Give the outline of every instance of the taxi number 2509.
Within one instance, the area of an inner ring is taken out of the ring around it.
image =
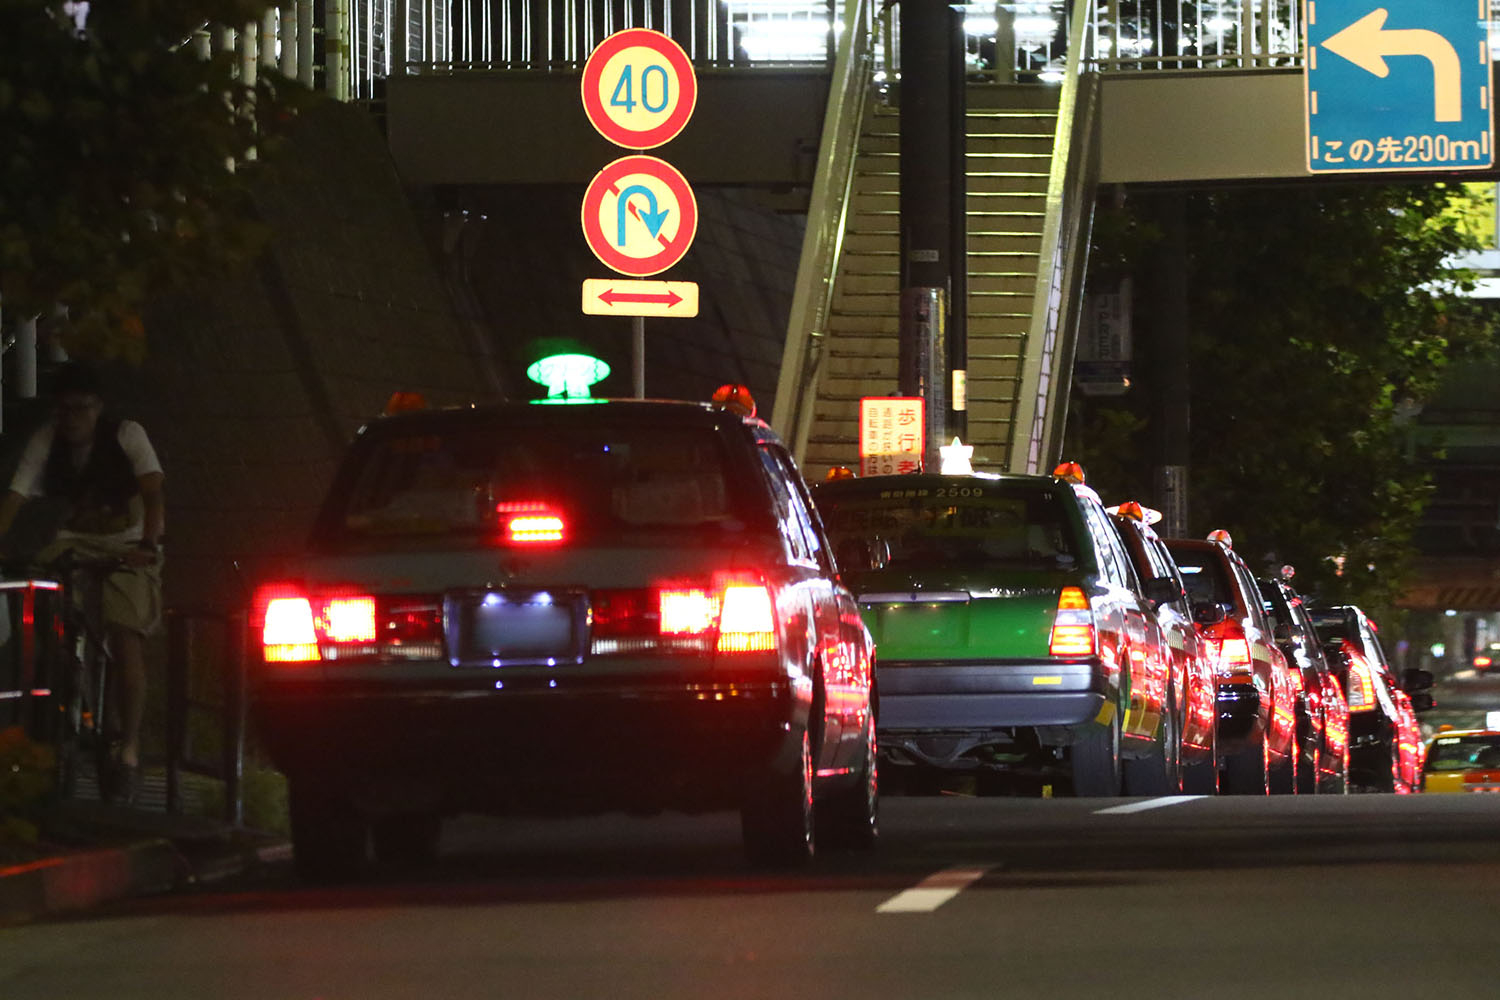
[[[955,486],[953,487],[943,487],[935,489],[935,498],[983,497],[984,493],[982,487],[968,486]]]

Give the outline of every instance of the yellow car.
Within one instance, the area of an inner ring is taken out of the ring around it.
[[[1429,741],[1423,773],[1423,792],[1430,793],[1500,792],[1500,730],[1441,731]]]

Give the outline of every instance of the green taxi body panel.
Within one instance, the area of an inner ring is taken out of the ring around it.
[[[1065,585],[1083,586],[1080,575],[1030,571],[965,573],[937,570],[927,573],[890,573],[879,571],[851,575],[849,583],[860,599],[862,615],[885,662],[924,660],[1029,659],[1047,658],[1059,593]],[[937,595],[938,600],[922,601],[923,592]],[[900,600],[881,599],[900,595]]]

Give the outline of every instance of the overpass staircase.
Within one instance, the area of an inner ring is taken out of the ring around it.
[[[967,88],[966,136],[967,222],[968,443],[975,445],[975,466],[1007,468],[1028,335],[1034,310],[1058,111],[1059,88],[1027,85],[970,84]],[[900,285],[899,266],[899,108],[878,103],[868,110],[861,134],[849,215],[823,347],[826,357],[815,386],[812,418],[803,458],[813,476],[832,466],[858,464],[858,409],[861,396],[896,395]]]
[[[966,301],[950,305],[950,314],[964,316],[967,335],[967,444],[973,445],[976,469],[1035,473],[1049,468],[1059,452],[1078,325],[1097,171],[1097,76],[1081,58],[1058,85],[972,82],[965,87],[966,255]],[[870,35],[846,28],[834,70],[773,416],[810,478],[821,478],[830,466],[858,466],[860,397],[897,395],[900,312],[900,109],[873,88],[875,53],[860,50]],[[1086,52],[1088,16],[1075,16],[1071,52]]]

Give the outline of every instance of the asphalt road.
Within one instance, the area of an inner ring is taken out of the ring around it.
[[[376,875],[359,885],[334,889],[301,888],[284,865],[231,884],[121,904],[83,918],[0,930],[0,999],[189,998],[725,998],[1271,998],[1495,997],[1500,994],[1495,943],[1500,932],[1500,795],[1280,799],[1070,800],[890,798],[883,805],[883,844],[874,854],[829,856],[804,873],[764,875],[747,869],[739,859],[737,825],[730,815],[539,822],[464,820],[449,827],[438,866],[414,876]]]

